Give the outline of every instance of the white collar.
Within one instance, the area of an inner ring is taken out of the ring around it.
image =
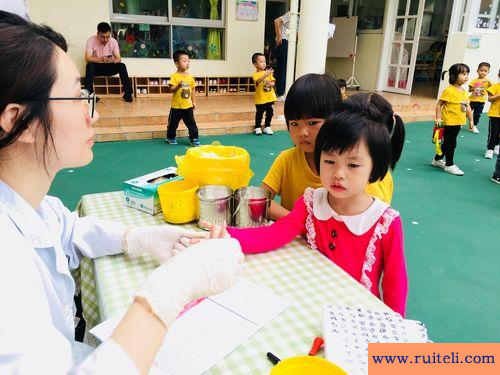
[[[324,221],[328,220],[333,217],[336,220],[344,222],[348,229],[355,235],[362,235],[368,231],[379,219],[389,206],[388,204],[375,197],[373,203],[363,212],[359,214],[350,216],[337,214],[331,207],[328,201],[328,191],[324,188],[319,188],[314,190],[313,197],[313,212],[316,219]]]

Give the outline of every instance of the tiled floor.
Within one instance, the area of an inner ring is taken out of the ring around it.
[[[103,97],[97,105],[100,118],[96,125],[96,141],[118,141],[127,140],[161,138],[165,137],[166,126],[172,97],[158,98],[136,98],[133,103],[128,103],[118,98],[107,98]],[[248,133],[252,131],[255,112],[253,96],[249,95],[220,96],[198,97],[196,101],[195,119],[202,136],[221,134]],[[431,84],[425,83],[416,85],[415,94],[410,96],[390,93],[382,93],[393,105],[395,111],[399,113],[406,122],[426,121],[433,118],[435,103],[435,93],[437,89]],[[286,126],[283,115],[283,102],[276,102],[274,106],[274,116],[272,124],[274,130],[284,130]],[[181,121],[178,132],[179,137],[187,136],[187,130]]]

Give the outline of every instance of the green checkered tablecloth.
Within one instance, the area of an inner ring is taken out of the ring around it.
[[[304,240],[299,238],[280,250],[264,254],[247,255],[243,275],[254,284],[266,286],[275,293],[291,300],[293,305],[229,355],[221,362],[209,370],[210,374],[261,374],[270,372],[271,365],[266,358],[266,352],[270,351],[282,358],[307,354],[314,337],[321,336],[321,317],[324,304],[329,303],[368,307],[390,311],[384,304],[342,270],[317,251],[312,251]],[[157,265],[153,259],[145,256],[131,258],[123,255],[115,255],[92,260],[85,260],[81,266],[81,286],[85,317],[91,326],[110,317],[130,304],[134,291]],[[115,220],[127,224],[151,225],[163,223],[162,215],[151,216],[123,205],[124,198],[122,191],[82,196],[79,208],[80,215],[92,215],[99,218]]]

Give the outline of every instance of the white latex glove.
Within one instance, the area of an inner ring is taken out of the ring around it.
[[[241,272],[244,256],[238,241],[234,239],[217,239],[213,240],[207,240],[191,246],[156,269],[148,278],[136,296],[144,298],[148,303],[153,313],[160,318],[167,327],[171,325],[186,304],[195,299],[220,293],[232,286]]]
[[[177,227],[168,225],[160,225],[156,226],[152,226],[145,226],[141,227],[137,226],[132,227],[126,234],[126,239],[124,242],[124,250],[126,253],[139,255],[144,253],[148,253],[156,257],[163,263],[170,259],[174,253],[174,250],[183,250],[185,246],[181,242],[182,238],[184,243],[188,243],[192,240],[206,237],[206,233],[199,231],[185,229],[181,227]]]

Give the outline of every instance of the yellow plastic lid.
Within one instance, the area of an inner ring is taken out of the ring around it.
[[[336,365],[320,357],[306,356],[298,356],[283,360],[280,362],[271,370],[270,375],[302,375],[306,374],[323,375],[349,375],[345,371]]]

